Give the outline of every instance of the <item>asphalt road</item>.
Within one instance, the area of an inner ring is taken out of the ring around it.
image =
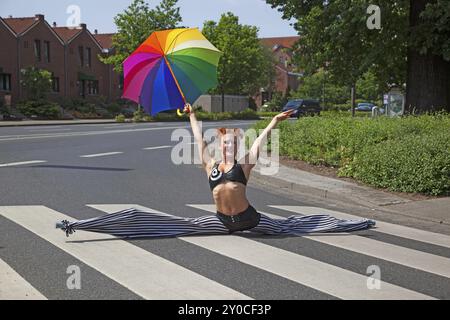
[[[152,299],[156,298],[211,299],[407,299],[450,299],[450,237],[389,224],[381,225],[379,229],[359,232],[355,234],[315,235],[300,237],[267,237],[245,234],[234,236],[195,237],[124,241],[90,233],[77,232],[70,239],[48,222],[62,214],[73,219],[84,219],[136,205],[184,217],[199,217],[213,212],[212,199],[206,175],[197,164],[174,165],[171,160],[172,147],[179,143],[170,139],[176,128],[189,128],[186,123],[152,123],[0,128],[0,300],[14,297],[52,299]],[[308,214],[302,208],[312,206],[312,202],[292,200],[268,191],[249,186],[247,192],[252,205],[260,211],[286,217],[295,214]],[[252,122],[246,121],[221,122],[207,122],[205,128],[226,126],[247,128]],[[70,286],[73,265],[79,271],[81,288]]]

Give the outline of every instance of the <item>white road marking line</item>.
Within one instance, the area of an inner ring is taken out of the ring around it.
[[[43,131],[71,131],[74,129],[65,128],[61,129],[27,129],[32,132],[34,131],[38,132]]]
[[[55,228],[55,223],[62,220],[74,221],[74,218],[58,212],[44,206],[6,206],[0,208],[0,214],[37,235],[50,243],[102,273],[118,283],[146,299],[156,299],[160,300],[171,299],[181,300],[188,299],[202,300],[207,299],[230,300],[251,298],[161,257],[113,236],[88,232],[78,231],[68,240],[61,230]]]
[[[153,150],[164,149],[171,148],[174,146],[170,146],[166,145],[168,146],[161,146],[151,147],[143,148],[143,150]]]
[[[381,281],[381,286],[379,290],[370,290],[367,286],[368,277],[328,264],[249,239],[237,236],[224,236],[180,237],[179,239],[217,253],[288,279],[290,280],[343,299],[434,299],[434,298],[397,286]],[[110,213],[133,207],[146,211],[165,214],[156,210],[138,205],[128,204],[119,204],[115,205],[87,205],[104,212]],[[214,208],[211,212],[216,212]]]
[[[46,300],[48,299],[44,296],[5,262],[0,258],[0,300]]]
[[[82,158],[90,158],[99,157],[108,156],[112,155],[123,154],[123,152],[108,152],[110,153],[93,154],[89,155],[85,155],[79,156]]]
[[[117,130],[95,131],[82,132],[60,133],[42,134],[24,135],[20,135],[0,136],[0,142],[3,141],[26,140],[33,139],[56,138],[65,137],[86,136],[95,135],[113,134],[120,133],[132,133],[150,131],[160,130],[179,129],[190,129],[190,125],[179,125],[181,126],[155,127],[149,128],[129,129]],[[214,124],[203,124],[202,126],[203,128],[210,127],[217,127],[218,123]],[[251,122],[245,123],[233,123],[233,126],[247,125]]]
[[[54,129],[58,128],[62,128],[64,126],[49,126],[43,127],[41,126],[37,128],[35,127],[26,127],[25,130],[31,130],[29,131],[39,130]]]
[[[363,237],[349,233],[342,233],[336,234],[330,233],[326,233],[326,237],[320,234],[302,235],[302,237],[333,246],[392,262],[431,273],[450,278],[450,259],[432,254],[395,245]],[[215,212],[215,205],[197,205],[196,208],[212,212]],[[286,219],[284,217],[257,210],[261,213],[275,219]]]
[[[377,227],[374,231],[393,235],[409,239],[414,240],[445,247],[450,248],[450,236],[426,231],[380,221],[377,221]],[[361,219],[361,217],[340,212],[321,208],[304,206],[269,206],[272,207],[287,211],[306,215],[309,214],[329,214],[341,219],[348,219],[350,220]]]
[[[17,166],[33,164],[41,163],[45,163],[48,161],[40,160],[34,160],[36,161],[32,161],[18,162],[12,163],[0,164],[0,167],[4,167]]]

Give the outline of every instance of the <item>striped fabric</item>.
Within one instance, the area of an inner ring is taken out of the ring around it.
[[[145,211],[134,208],[130,208],[103,216],[71,223],[67,221],[57,224],[57,228],[61,228],[68,236],[77,230],[81,230],[93,232],[110,234],[118,237],[131,238],[172,237],[191,235],[208,235],[229,234],[228,230],[216,216],[210,215],[197,218],[187,218],[164,214]],[[374,227],[375,221],[366,219],[356,220],[340,220],[328,215],[291,216],[285,219],[274,219],[262,214],[259,224],[250,231],[270,235],[294,235],[318,232],[348,232]]]

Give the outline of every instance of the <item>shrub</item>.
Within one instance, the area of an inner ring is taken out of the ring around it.
[[[8,108],[5,104],[3,98],[0,98],[0,115],[9,115],[10,113],[10,112]]]
[[[419,192],[436,195],[448,193],[450,160],[450,115],[440,114],[392,118],[380,117],[373,119],[364,117],[356,118],[345,116],[330,116],[305,118],[292,122],[284,122],[279,125],[280,133],[280,155],[288,156],[293,159],[302,160],[312,164],[320,164],[339,168],[339,175],[351,177],[375,186],[388,188],[395,191]],[[268,124],[270,119],[256,123],[255,129],[262,129]]]
[[[51,102],[44,100],[27,100],[29,101],[20,102],[16,107],[19,112],[28,117],[38,116],[38,118],[49,119],[57,119],[61,116],[61,112],[60,107],[57,103]]]
[[[364,148],[359,155],[355,156],[351,166],[347,168],[345,173],[372,186],[387,188],[392,191],[413,192],[417,192],[435,195],[445,194],[448,195],[450,191],[450,142],[449,135],[443,132],[435,134],[428,134],[421,136],[412,134],[402,137],[401,139],[384,141],[378,144],[370,145]]]
[[[145,114],[143,110],[141,109],[139,109],[134,112],[133,121],[136,122],[143,122],[144,120],[144,116]]]
[[[115,121],[119,123],[124,123],[125,121],[125,116],[121,114],[120,114],[115,117]]]

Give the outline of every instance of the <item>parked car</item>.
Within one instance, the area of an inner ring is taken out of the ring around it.
[[[355,111],[372,112],[372,109],[376,106],[372,103],[358,103],[357,108],[356,106]]]
[[[132,108],[123,108],[120,110],[120,114],[122,114],[127,118],[131,118],[133,117],[135,112],[136,112],[136,110]]]
[[[4,114],[3,117],[3,121],[21,121],[26,119],[26,117],[20,114]]]
[[[314,100],[300,99],[296,99],[298,100],[291,100],[283,107],[282,112],[287,111],[293,109],[297,110],[290,116],[298,118],[302,116],[313,115],[318,115],[319,117],[321,110],[322,110],[318,101]]]

